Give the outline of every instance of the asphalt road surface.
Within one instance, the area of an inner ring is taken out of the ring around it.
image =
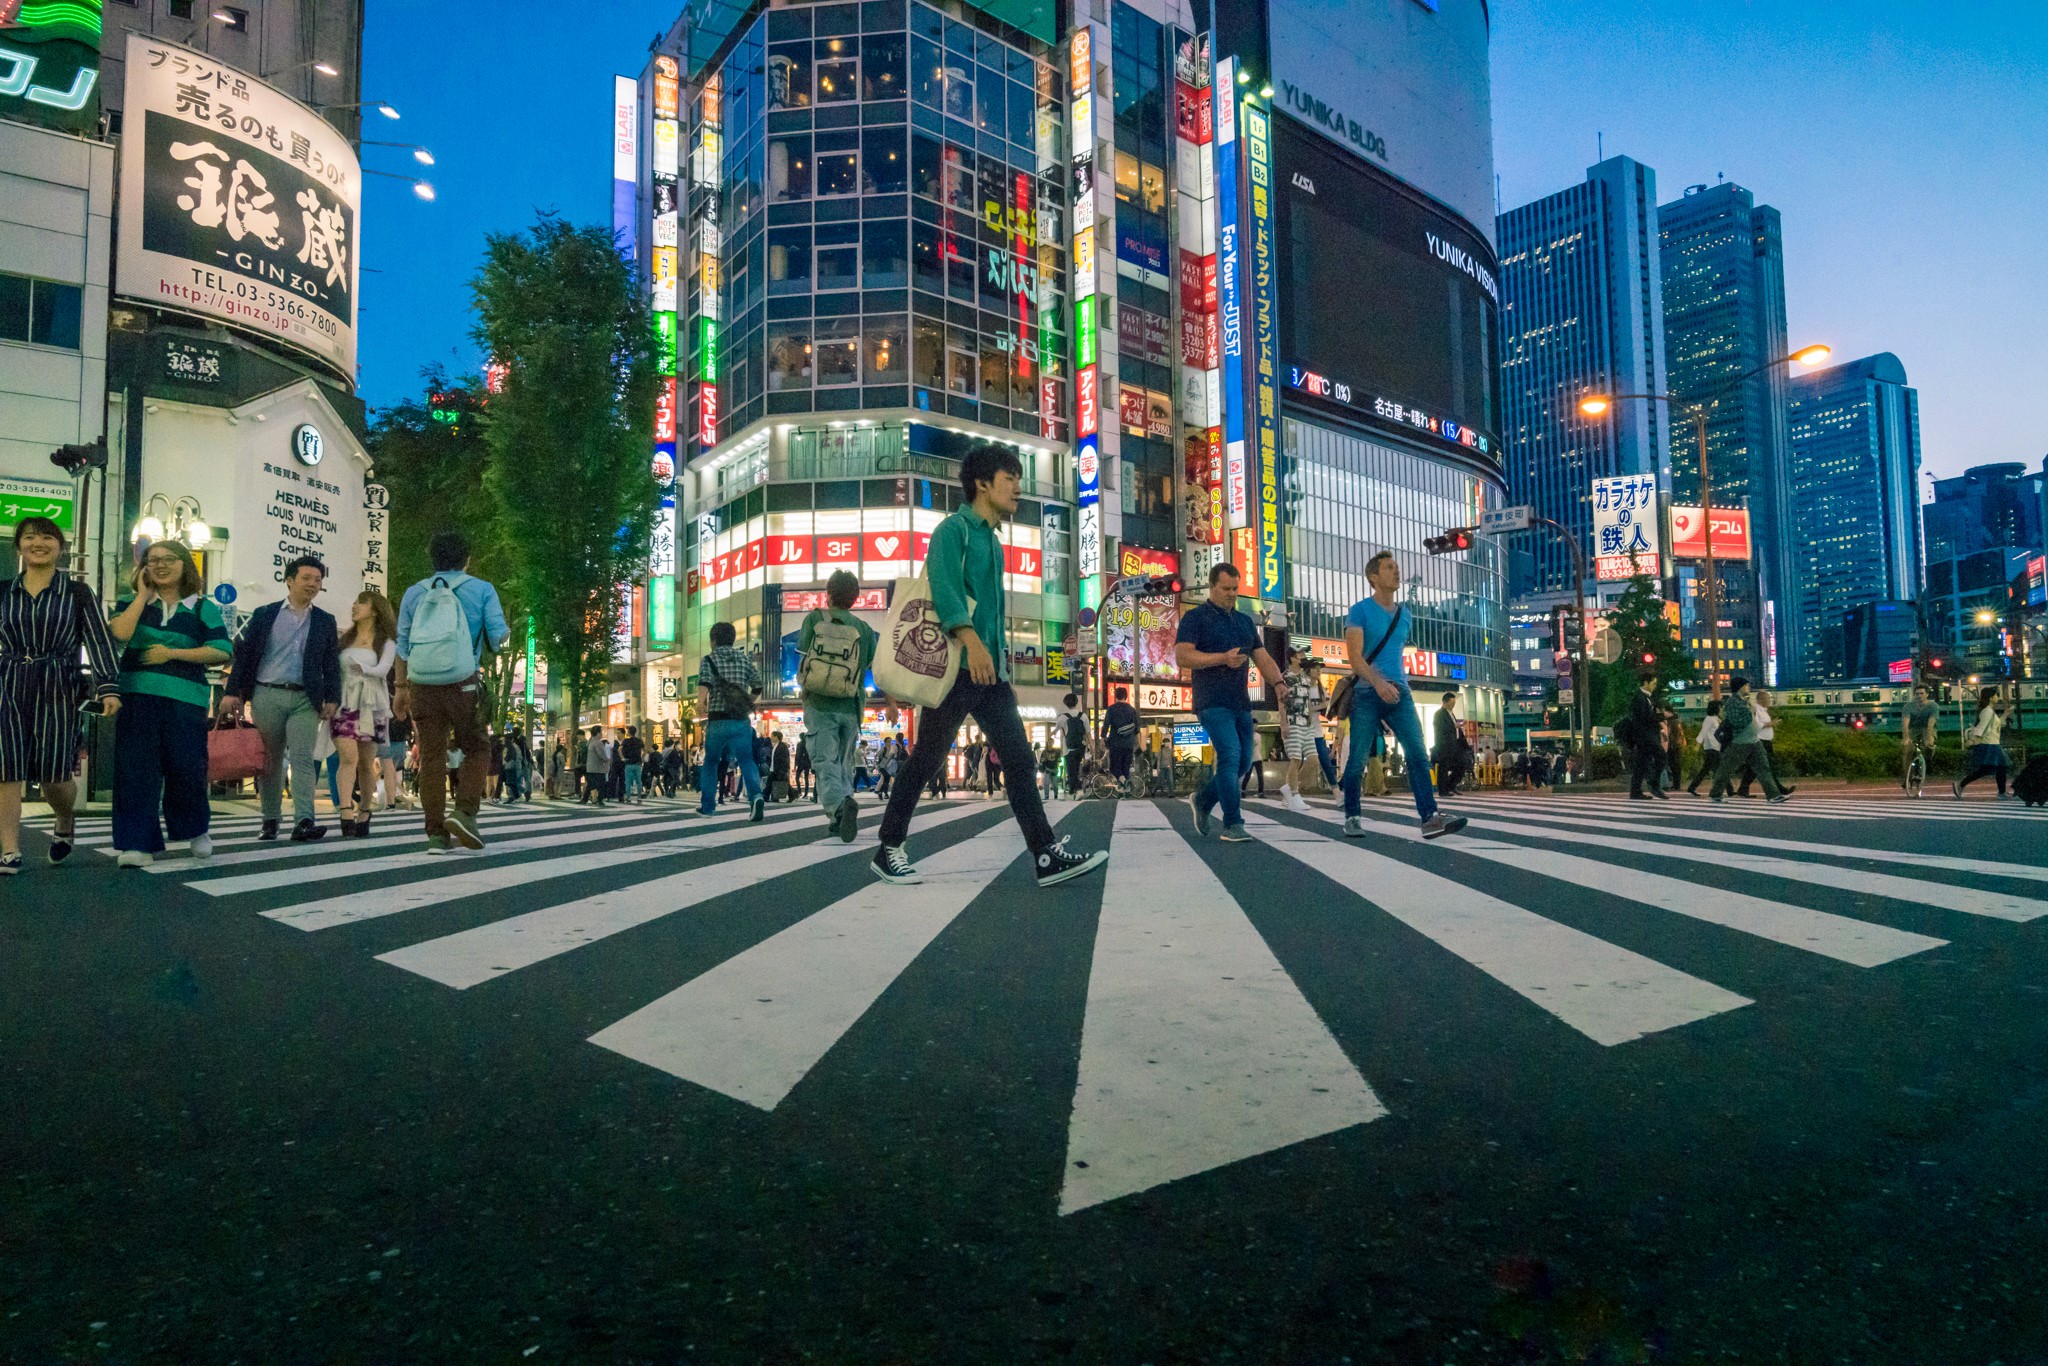
[[[1001,802],[928,802],[910,841],[926,883],[899,889],[870,877],[875,806],[853,846],[827,840],[813,807],[686,819],[683,806],[485,808],[486,852],[423,857],[416,816],[380,816],[369,841],[258,845],[247,814],[221,816],[214,859],[116,872],[101,819],[65,867],[45,864],[46,822],[27,837],[28,873],[0,884],[0,1352],[6,1362],[828,1361],[2044,1363],[2048,1349],[2048,809],[1839,791],[1775,806],[1540,793],[1462,797],[1466,833],[1425,845],[1404,798],[1368,802],[1369,837],[1344,840],[1336,811],[1250,804],[1251,843],[1198,839],[1185,802],[1082,802],[1053,809],[1062,833],[1113,854],[1106,874],[1038,891]]]

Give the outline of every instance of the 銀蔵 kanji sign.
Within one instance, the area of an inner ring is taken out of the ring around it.
[[[127,47],[117,293],[153,306],[208,317],[276,338],[325,362],[353,384],[355,369],[361,174],[355,153],[341,133],[312,110],[210,56],[135,33]]]

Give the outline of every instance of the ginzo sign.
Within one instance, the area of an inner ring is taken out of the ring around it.
[[[126,62],[126,124],[122,161],[117,293],[149,305],[209,317],[274,338],[326,362],[352,386],[355,376],[359,243],[360,171],[355,154],[341,134],[313,111],[209,56],[138,34],[129,35]]]

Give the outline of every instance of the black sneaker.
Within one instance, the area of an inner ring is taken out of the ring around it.
[[[859,817],[858,805],[852,796],[847,796],[840,805],[835,818],[838,825],[837,832],[843,843],[851,843],[857,838]]]
[[[278,838],[280,821],[273,819],[267,819],[262,822],[260,832],[256,838],[260,842],[267,842],[274,841]]]
[[[290,838],[293,843],[312,842],[324,837],[327,829],[316,824],[312,818],[306,818],[299,821],[295,827]]]
[[[1105,865],[1108,859],[1107,851],[1097,851],[1085,855],[1072,852],[1066,848],[1067,841],[1063,838],[1058,843],[1039,850],[1034,859],[1037,881],[1041,888],[1053,886],[1085,874]]]
[[[899,885],[917,885],[923,882],[922,876],[909,860],[902,846],[880,846],[871,861],[871,868],[876,876],[887,882]]]
[[[58,834],[53,831],[52,840],[47,856],[50,863],[54,865],[63,863],[73,851],[75,831]]]
[[[1188,798],[1196,831],[1200,835],[1206,837],[1210,830],[1210,813],[1203,808],[1201,797],[1202,790],[1198,787]]]
[[[751,803],[750,823],[759,823],[763,821],[765,816],[765,800],[757,796]]]
[[[23,870],[23,859],[19,852],[13,853],[0,853],[0,876],[10,876],[19,875]]]

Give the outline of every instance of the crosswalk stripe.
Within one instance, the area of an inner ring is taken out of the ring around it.
[[[1246,826],[1272,847],[1343,886],[1598,1043],[1611,1046],[1752,1004],[1747,998],[1437,874],[1309,830],[1246,813]]]
[[[1640,813],[1694,814],[1719,818],[1780,819],[1789,815],[1822,815],[1860,820],[1905,819],[1940,821],[2040,821],[2048,818],[2048,812],[1972,800],[1957,803],[1944,794],[1934,799],[1864,798],[1800,794],[1784,807],[1771,807],[1760,798],[1732,799],[1718,805],[1703,797],[1672,797],[1667,803],[1636,802],[1620,794],[1580,796],[1492,791],[1460,794],[1454,801],[1493,804],[1516,808],[1573,806],[1610,811],[1626,807]]]
[[[2048,882],[2048,866],[2033,865],[1949,855],[1941,855],[1784,839],[1747,833],[1685,830],[1685,838],[1773,850],[1860,859],[1974,874]],[[1519,819],[1558,824],[1660,835],[1670,833],[1669,827],[1636,824],[1597,817],[1531,812],[1520,813]]]
[[[2048,902],[1831,864],[1806,863],[1736,850],[1713,849],[1473,817],[1472,827],[1533,838],[1595,845],[1611,851],[1633,852],[1690,862],[1697,862],[1997,919],[2023,923],[2048,913]],[[1837,856],[1855,858],[1860,852],[1845,846],[1832,846]]]
[[[1025,848],[1015,821],[1005,819],[992,828],[918,861],[923,883],[909,886],[874,883],[821,909],[591,1036],[590,1043],[763,1110],[773,1110],[925,949]],[[1047,805],[1047,819],[1057,823],[1073,806],[1063,802]]]
[[[1625,796],[1610,799],[1586,798],[1538,798],[1520,802],[1501,796],[1473,796],[1469,794],[1445,800],[1447,808],[1483,807],[1518,812],[1530,807],[1561,808],[1672,819],[1697,818],[1728,822],[1776,821],[1803,811],[1813,815],[1813,807],[1795,796],[1793,803],[1782,807],[1771,806],[1761,798],[1716,804],[1706,799],[1671,799],[1661,803],[1652,798],[1639,802]],[[1876,814],[1863,811],[1840,812],[1840,819],[1860,821],[1882,819]]]
[[[400,846],[418,848],[425,838],[424,827],[415,820],[402,832],[374,834],[362,839],[341,839],[331,831],[324,840],[296,844],[283,840],[222,852],[219,846],[211,858],[203,860],[186,857],[159,857],[143,871],[161,875],[225,867],[236,867],[282,860],[308,859],[320,855],[347,855],[366,850],[386,850]],[[606,814],[575,818],[551,817],[544,820],[488,823],[479,822],[479,831],[489,839],[544,830],[554,831],[623,824],[634,819]],[[112,857],[112,849],[100,851]],[[777,816],[791,813],[771,812]]]
[[[580,818],[576,808],[495,808],[487,806],[477,814],[480,827],[500,826],[514,821],[525,822],[567,821]],[[207,832],[214,838],[216,851],[237,844],[254,844],[262,823],[262,817],[214,817]],[[74,844],[81,849],[96,849],[110,858],[114,853],[110,822],[102,817],[89,826],[82,817]],[[375,813],[372,830],[404,829],[418,837],[422,814],[416,808]],[[320,822],[326,827],[329,841],[338,837],[333,817],[323,817]],[[294,823],[288,816],[280,822],[281,839],[288,837]],[[583,806],[580,817],[589,817],[594,809]],[[175,838],[167,842],[173,847],[181,846],[185,841]],[[618,807],[606,809],[624,812],[629,808]]]
[[[1485,840],[1455,838],[1437,846],[1455,853],[1473,856],[1700,920],[1862,967],[1873,967],[1947,944],[1945,940],[1804,907],[1609,864],[1559,851]],[[1421,842],[1421,831],[1390,827],[1385,833]],[[1318,819],[1342,825],[1342,814],[1317,812]]]
[[[308,932],[398,914],[473,896],[642,861],[786,834],[790,827],[774,821],[755,828],[744,811],[692,822],[676,839],[510,864],[491,864],[481,868],[445,874],[396,886],[357,891],[262,911],[263,916]],[[720,827],[737,825],[742,828],[708,833]]]
[[[826,840],[768,852],[698,868],[613,891],[599,893],[377,955],[380,960],[457,989],[465,989],[533,965],[716,897],[752,888],[760,882],[852,854],[872,854],[872,845]],[[927,829],[988,810],[980,806],[961,806],[931,814],[920,822],[920,829]]]
[[[289,867],[213,878],[190,878],[181,885],[214,897],[227,896],[313,882],[337,880],[390,871],[421,870],[433,866],[421,850],[406,853],[295,864]],[[642,823],[610,824],[591,829],[556,831],[509,840],[488,842],[483,851],[455,851],[443,857],[453,860],[469,860],[564,846],[673,832],[683,828],[670,816]]]
[[[1060,1206],[1062,1215],[1382,1117],[1387,1111],[1220,880],[1151,803],[1119,802],[1092,961]]]

